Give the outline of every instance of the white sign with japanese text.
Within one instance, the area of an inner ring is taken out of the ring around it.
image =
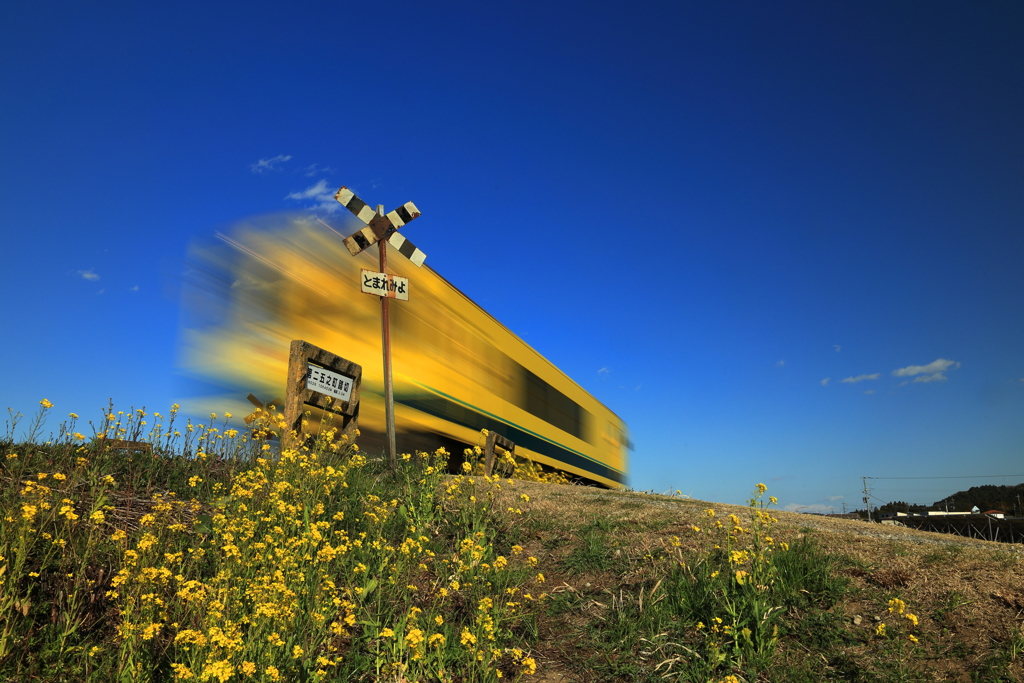
[[[333,372],[309,363],[306,378],[306,388],[335,397],[341,401],[346,401],[350,399],[353,383],[353,378]]]
[[[365,293],[407,301],[409,300],[409,283],[408,278],[361,269],[361,291]]]

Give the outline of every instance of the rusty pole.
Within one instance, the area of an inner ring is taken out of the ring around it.
[[[386,427],[386,452],[391,468],[397,468],[396,439],[394,412],[393,389],[391,354],[389,312],[389,297],[383,296],[381,300],[382,344],[384,375],[384,388]],[[379,249],[379,260],[380,272],[387,276],[387,240],[382,238],[378,241]],[[384,216],[384,205],[377,205],[377,215]]]

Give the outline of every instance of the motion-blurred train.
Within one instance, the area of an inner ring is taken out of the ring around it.
[[[343,234],[307,216],[272,215],[236,225],[215,245],[192,249],[186,280],[181,364],[186,374],[207,385],[186,408],[249,414],[254,409],[244,398],[251,392],[265,403],[284,394],[290,341],[301,339],[362,365],[363,372],[359,421],[361,448],[366,451],[383,445],[384,416],[380,310],[379,298],[359,291],[360,269],[378,271],[377,248],[371,247],[354,258],[342,244]],[[480,429],[492,430],[516,443],[516,454],[589,483],[612,488],[626,485],[629,440],[625,424],[615,414],[428,266],[418,268],[392,250],[388,262],[389,272],[410,279],[410,302],[393,302],[390,309],[396,425],[399,453],[445,446],[457,456],[465,445],[481,445]]]

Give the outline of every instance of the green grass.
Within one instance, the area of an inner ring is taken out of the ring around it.
[[[272,415],[254,431],[233,428],[226,417],[176,426],[174,410],[163,418],[140,411],[107,412],[82,435],[73,416],[44,441],[46,403],[16,442],[12,422],[0,444],[0,510],[0,681],[360,681],[406,683],[530,681],[534,671],[565,675],[567,681],[696,681],[703,683],[862,681],[1020,680],[1024,671],[1024,635],[1016,619],[1018,556],[885,541],[861,549],[826,530],[779,523],[759,484],[745,508],[712,508],[693,500],[657,506],[640,493],[622,499],[574,486],[540,486],[481,476],[478,453],[471,449],[461,476],[445,475],[445,453],[405,455],[395,471],[325,434],[312,435],[305,448],[282,450],[259,436],[275,426]],[[536,478],[536,467],[516,469],[524,479]],[[113,439],[148,444],[127,449]]]
[[[199,425],[177,436],[169,429],[148,428],[151,451],[111,449],[112,439],[139,441],[149,418],[142,410],[123,414],[110,412],[91,441],[68,427],[46,443],[6,441],[2,461],[4,524],[0,533],[0,678],[13,681],[316,680],[430,679],[444,681],[515,680],[536,667],[522,646],[537,633],[531,603],[541,600],[536,562],[503,537],[507,523],[489,505],[501,483],[472,476],[445,477],[444,453],[406,456],[395,471],[322,433],[302,448],[278,452],[272,444],[228,428]]]

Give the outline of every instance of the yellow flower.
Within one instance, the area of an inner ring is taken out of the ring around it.
[[[395,635],[394,631],[390,628],[385,627],[380,633],[380,637],[390,638]]]
[[[758,483],[756,486],[757,491],[761,494],[762,494],[767,490],[767,486],[762,483]]]
[[[893,613],[903,614],[905,610],[905,604],[900,598],[894,598],[888,601],[888,612]]]
[[[735,550],[730,552],[730,556],[729,559],[730,563],[741,564],[745,562],[749,559],[749,555],[748,551],[739,551]]]
[[[273,681],[278,681],[282,678],[280,672],[275,666],[268,666],[265,670],[266,675]]]
[[[234,675],[234,669],[229,660],[223,660],[211,663],[204,667],[201,677],[203,681],[217,679],[221,683],[225,683]]]
[[[292,655],[293,659],[297,659],[301,657],[304,653],[304,651],[299,645],[295,645],[292,651]]]
[[[886,633],[886,626],[884,622],[882,622],[876,627],[875,634],[877,636],[883,637]]]
[[[738,584],[743,585],[745,584],[747,580],[748,572],[741,570],[735,572],[735,577]]]
[[[194,678],[193,672],[185,665],[178,663],[172,663],[171,667],[174,672],[174,678],[179,679],[188,680]]]
[[[48,409],[52,408],[54,404],[53,404],[47,399],[45,398],[40,401],[40,405],[42,405],[44,409]]]
[[[918,626],[919,622],[918,618],[915,614],[907,613],[903,616],[911,622],[914,627]]]
[[[913,634],[909,634],[907,639],[911,642],[915,643],[915,644],[919,642],[918,638],[914,635]]]
[[[467,627],[464,627],[461,633],[460,637],[460,641],[463,646],[468,647],[472,645],[475,645],[477,641],[476,636],[471,633]]]
[[[545,578],[543,573],[538,573],[536,577],[536,581],[539,583],[543,583],[545,582]]]
[[[252,662],[248,661],[243,661],[240,666],[240,672],[247,676],[251,676],[255,673],[257,669],[256,665]]]

